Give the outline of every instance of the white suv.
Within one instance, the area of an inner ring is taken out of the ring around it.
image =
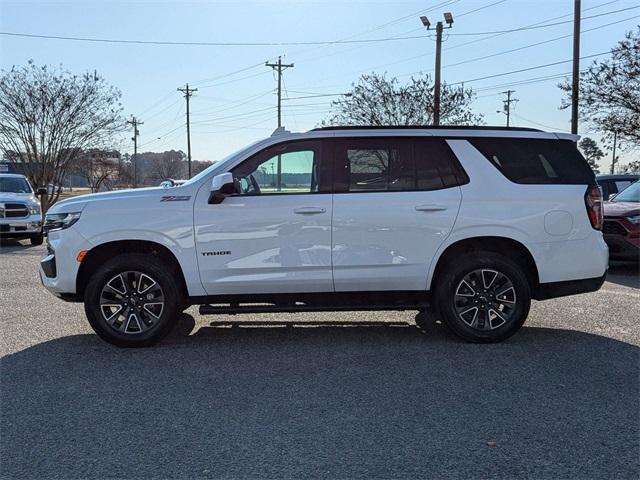
[[[40,277],[47,290],[66,300],[83,301],[90,324],[103,339],[120,346],[148,346],[167,335],[184,308],[197,303],[202,314],[336,310],[431,310],[460,337],[473,342],[498,342],[516,333],[527,317],[531,301],[597,290],[604,283],[609,253],[601,232],[602,216],[601,193],[590,168],[575,147],[576,136],[525,129],[488,127],[444,128],[345,128],[321,128],[304,133],[280,132],[227,157],[180,186],[109,192],[60,201],[47,212],[48,254],[41,262]]]

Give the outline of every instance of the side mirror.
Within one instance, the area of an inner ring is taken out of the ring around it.
[[[36,192],[37,195],[44,195],[48,194],[48,192],[47,188],[41,187],[37,189]]]
[[[226,172],[215,176],[212,181],[211,189],[208,204],[220,204],[228,196],[238,193],[237,190],[232,173]]]
[[[614,193],[610,195],[608,199],[610,201],[612,201],[617,195],[617,193]]]

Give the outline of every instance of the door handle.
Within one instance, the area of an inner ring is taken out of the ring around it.
[[[436,204],[425,204],[421,205],[415,206],[415,210],[418,211],[432,212],[433,211],[443,211],[447,209],[447,207],[442,205]]]
[[[326,209],[325,208],[317,207],[302,207],[294,209],[294,213],[299,214],[305,215],[310,214],[316,214],[325,213]]]

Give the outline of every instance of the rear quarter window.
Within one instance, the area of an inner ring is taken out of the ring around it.
[[[557,140],[514,138],[469,138],[469,142],[506,177],[513,182],[521,184],[578,184],[591,185],[595,184],[595,175],[577,148],[575,143],[569,140]]]

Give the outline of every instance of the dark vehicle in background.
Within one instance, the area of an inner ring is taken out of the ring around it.
[[[622,174],[618,175],[600,175],[596,176],[597,183],[601,186],[604,200],[609,200],[611,195],[615,195],[627,188],[630,185],[640,179],[640,175],[626,174]]]
[[[603,233],[610,252],[610,258],[614,260],[640,260],[640,181],[636,181],[618,194],[610,201],[604,203],[604,216]]]

